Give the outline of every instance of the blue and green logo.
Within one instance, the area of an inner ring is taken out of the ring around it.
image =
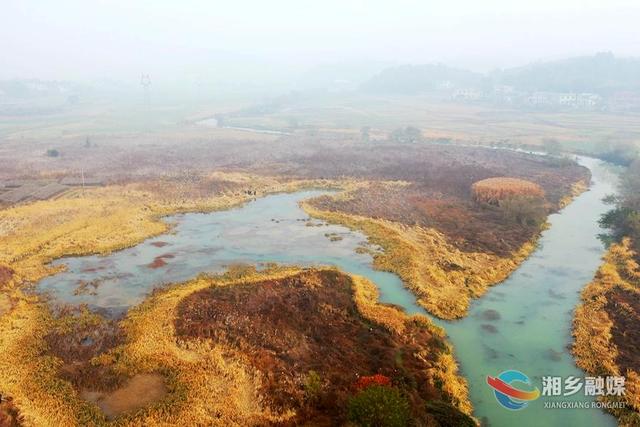
[[[508,370],[501,373],[496,377],[487,376],[487,384],[493,389],[495,397],[499,404],[505,408],[514,411],[523,409],[528,406],[528,402],[538,399],[540,395],[540,391],[537,387],[533,387],[531,382],[528,376],[517,370]],[[522,387],[516,383],[522,383],[528,390],[520,388]]]

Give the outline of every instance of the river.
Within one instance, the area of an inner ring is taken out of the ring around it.
[[[498,405],[492,391],[486,384],[487,375],[495,376],[503,371],[513,369],[523,372],[541,389],[542,376],[584,377],[585,373],[576,367],[569,349],[572,342],[571,329],[573,311],[579,300],[581,290],[594,276],[605,250],[597,235],[602,232],[597,223],[599,216],[611,208],[601,202],[604,196],[615,192],[616,177],[604,163],[596,159],[581,158],[580,162],[592,170],[592,184],[589,190],[578,197],[562,211],[549,217],[550,228],[543,232],[536,250],[506,281],[492,288],[481,298],[472,303],[468,316],[458,321],[448,322],[435,320],[437,324],[445,328],[455,348],[455,353],[464,375],[468,379],[475,416],[493,426],[617,426],[614,418],[598,409],[544,409],[544,403],[554,401],[592,401],[584,396],[582,391],[570,397],[543,397],[530,403],[528,407],[519,411],[506,410]]]
[[[265,134],[274,135],[291,135],[291,133],[286,131],[270,129],[265,129],[253,127],[243,127],[235,126],[221,125],[216,118],[207,118],[196,122],[197,125],[208,127],[228,129],[241,131],[248,132]]]
[[[616,420],[598,409],[567,410],[542,408],[546,397],[533,401],[522,411],[509,411],[499,406],[486,382],[487,375],[495,376],[508,369],[517,369],[529,375],[534,384],[541,388],[541,376],[585,376],[575,365],[569,352],[572,312],[578,301],[581,288],[590,281],[599,265],[604,249],[598,238],[598,217],[608,209],[601,199],[614,191],[615,176],[599,161],[582,157],[581,163],[593,170],[593,186],[560,212],[549,217],[550,227],[542,235],[537,250],[503,283],[494,287],[483,297],[472,304],[469,315],[464,320],[449,322],[433,319],[448,332],[463,374],[468,379],[475,416],[492,426],[614,426]],[[272,263],[311,265],[334,265],[348,272],[365,276],[379,287],[382,301],[402,306],[409,313],[425,313],[395,274],[373,270],[370,254],[354,252],[358,246],[366,245],[366,235],[310,218],[298,205],[299,201],[325,193],[316,190],[266,196],[231,210],[206,214],[194,213],[171,216],[165,219],[174,225],[170,233],[148,240],[134,247],[103,256],[65,258],[53,264],[67,264],[66,271],[42,280],[38,289],[51,295],[52,299],[73,304],[85,303],[94,308],[116,316],[143,300],[150,290],[167,283],[184,281],[202,272],[218,273],[235,263],[263,264]]]

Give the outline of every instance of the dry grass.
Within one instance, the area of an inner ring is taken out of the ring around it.
[[[170,226],[160,220],[162,216],[183,212],[206,212],[227,209],[268,193],[293,191],[303,188],[333,187],[350,184],[323,180],[303,180],[295,181],[245,175],[216,173],[200,179],[179,181],[169,180],[160,185],[156,183],[143,182],[68,192],[61,198],[18,206],[0,211],[0,265],[16,272],[6,286],[13,287],[19,284],[34,283],[57,270],[47,265],[56,258],[93,254],[105,254],[135,245],[147,238],[166,232]],[[246,190],[251,190],[253,195],[247,195]]]
[[[158,372],[165,378],[168,394],[166,398],[136,412],[126,414],[116,420],[115,425],[149,426],[158,425],[253,425],[263,421],[275,421],[283,418],[263,410],[256,392],[258,383],[254,373],[247,371],[241,362],[228,357],[227,350],[204,344],[180,345],[176,339],[173,326],[174,308],[182,296],[212,284],[209,280],[199,279],[164,295],[156,295],[131,313],[123,323],[127,343],[95,358],[92,362],[131,377]],[[19,305],[10,316],[4,316],[0,324],[1,342],[0,351],[3,355],[0,367],[3,371],[0,386],[4,393],[11,395],[24,417],[25,425],[42,426],[96,426],[108,424],[108,419],[96,406],[82,399],[80,392],[58,376],[59,359],[48,355],[45,339],[53,320],[44,306],[24,302]]]
[[[178,307],[176,330],[179,337],[210,340],[218,345],[227,345],[235,350],[262,375],[260,394],[270,407],[279,411],[291,410],[296,413],[293,423],[300,424],[320,419],[330,419],[334,425],[344,422],[346,403],[359,376],[379,373],[393,379],[411,398],[415,416],[424,420],[424,401],[445,400],[456,407],[466,405],[465,395],[448,393],[456,389],[455,368],[451,377],[446,376],[449,367],[443,361],[449,352],[443,333],[422,316],[410,318],[393,308],[378,306],[377,300],[366,299],[360,294],[360,305],[354,303],[354,289],[366,283],[362,277],[356,283],[348,276],[331,269],[318,270],[306,270],[279,280],[264,280],[247,286],[242,280],[229,286],[213,286],[184,298]],[[322,385],[317,391],[312,402],[306,398],[304,380],[311,371],[318,373]],[[358,313],[363,306],[370,306],[368,321]],[[384,321],[391,320],[391,324],[381,328],[377,315],[382,313]],[[454,382],[445,392],[442,383]]]
[[[0,390],[12,396],[24,419],[24,424],[31,426],[93,426],[108,425],[137,426],[184,425],[261,425],[286,422],[293,419],[295,412],[288,410],[275,411],[265,404],[266,399],[260,393],[263,376],[232,348],[209,340],[178,338],[174,323],[179,304],[190,295],[207,288],[285,279],[302,271],[296,268],[275,268],[258,274],[254,269],[234,270],[222,276],[201,277],[156,293],[130,312],[121,323],[125,343],[93,358],[92,363],[109,369],[130,378],[163,378],[161,394],[152,383],[154,397],[145,407],[125,406],[123,414],[111,421],[95,404],[83,399],[81,391],[59,377],[60,359],[49,354],[45,338],[56,321],[43,304],[21,300],[10,315],[0,318],[0,367],[4,375],[0,378]],[[355,301],[364,316],[385,326],[397,336],[406,336],[393,331],[407,331],[414,324],[426,329],[442,344],[413,356],[427,365],[432,386],[440,387],[444,398],[466,413],[471,412],[465,381],[457,375],[457,367],[449,346],[444,343],[445,335],[426,318],[420,316],[408,317],[396,309],[378,305],[376,288],[363,278],[355,277],[353,281]],[[121,410],[121,399],[114,399],[131,388],[132,379],[119,391],[102,396]]]
[[[632,249],[632,242],[627,237],[622,243],[612,245],[594,279],[582,292],[582,303],[576,308],[573,327],[574,342],[572,350],[580,367],[593,375],[621,375],[626,377],[626,394],[621,397],[605,397],[609,399],[620,399],[626,403],[627,408],[612,411],[618,418],[621,426],[636,426],[640,424],[640,379],[638,369],[640,362],[637,351],[638,347],[637,337],[634,335],[640,326],[640,313],[637,308],[640,304],[640,268],[634,258],[635,254]]]
[[[563,208],[570,204],[573,200],[573,199],[589,189],[589,185],[586,180],[579,180],[571,185],[569,193],[560,199],[558,203],[558,208]]]
[[[261,120],[270,119],[276,122],[285,117],[296,118],[301,126],[358,131],[363,126],[371,126],[371,136],[383,138],[395,128],[411,125],[420,128],[427,137],[467,141],[476,141],[482,144],[493,144],[497,141],[508,141],[517,144],[541,144],[545,138],[555,138],[573,148],[591,148],[594,144],[609,140],[639,141],[640,129],[638,114],[618,114],[591,112],[563,112],[521,111],[504,107],[456,103],[433,99],[428,96],[377,96],[358,93],[351,96],[340,95],[286,106],[282,111],[260,116]],[[251,123],[252,117],[246,117],[245,124]]]
[[[225,209],[270,192],[289,191],[312,187],[336,187],[336,182],[312,180],[300,181],[282,180],[246,175],[217,173],[195,182],[171,181],[161,188],[150,186],[143,182],[68,192],[60,198],[13,207],[0,211],[0,260],[2,299],[0,303],[0,379],[0,394],[14,398],[14,402],[24,416],[28,425],[88,425],[83,420],[89,419],[98,424],[105,420],[96,415],[97,408],[83,404],[70,384],[56,376],[60,361],[54,357],[43,355],[47,347],[45,338],[50,332],[54,324],[48,309],[39,302],[38,298],[23,292],[42,278],[59,270],[47,263],[62,257],[95,254],[104,254],[135,245],[147,238],[166,232],[169,226],[160,220],[161,216],[184,211],[209,211]],[[224,182],[223,190],[207,188],[218,182]],[[234,385],[224,384],[216,393]],[[212,353],[208,358],[222,357]],[[245,193],[250,189],[256,196]]]
[[[25,294],[22,289],[55,272],[48,264],[51,260],[70,255],[104,254],[137,244],[144,239],[167,231],[168,226],[160,220],[161,216],[179,212],[225,209],[266,193],[313,187],[337,187],[351,189],[368,184],[363,182],[314,179],[288,180],[229,173],[192,176],[187,175],[158,182],[153,180],[66,193],[61,198],[0,210],[0,265],[10,268],[12,272],[3,287],[10,300],[0,323],[0,392],[12,396],[28,425],[100,425],[109,422],[104,414],[81,398],[72,384],[58,376],[62,361],[48,352],[46,338],[55,322],[51,314],[36,298]],[[143,374],[160,374],[166,379],[167,397],[138,412],[119,418],[118,424],[153,425],[184,421],[206,424],[215,419],[221,424],[252,424],[291,419],[292,413],[275,411],[265,406],[260,396],[260,376],[228,348],[202,343],[177,343],[171,321],[177,301],[187,295],[177,288],[166,294],[158,294],[130,314],[123,325],[127,343],[91,361],[128,378]],[[448,242],[445,236],[432,229],[361,217],[315,212],[316,215],[360,229],[387,250],[376,256],[376,267],[398,273],[419,298],[422,305],[441,317],[459,317],[465,314],[470,298],[480,296],[488,286],[506,277],[533,247],[527,244],[513,257],[504,258],[479,252],[462,252]],[[465,383],[456,376],[455,361],[450,353],[442,351],[433,376],[460,409],[469,412]],[[394,308],[362,303],[362,298],[373,298],[372,284],[367,290],[357,290],[358,305],[365,316],[372,316],[392,330],[405,330],[407,324]],[[210,285],[209,281],[200,278],[184,289],[191,293]],[[233,402],[210,403],[220,396],[227,396]]]
[[[494,177],[475,182],[472,186],[472,192],[476,201],[483,203],[496,204],[502,200],[512,197],[522,196],[527,197],[534,197],[543,198],[545,193],[543,189],[538,184],[522,179],[507,177]]]
[[[393,272],[399,275],[407,287],[417,295],[419,304],[438,317],[446,319],[460,318],[466,315],[471,299],[479,297],[484,294],[489,286],[504,280],[534,249],[534,243],[527,243],[509,257],[501,257],[480,252],[464,252],[449,243],[444,235],[433,229],[416,226],[409,226],[390,221],[340,213],[318,210],[310,202],[305,202],[301,205],[309,215],[361,231],[368,236],[371,242],[382,247],[385,252],[374,255],[374,266],[381,270]]]

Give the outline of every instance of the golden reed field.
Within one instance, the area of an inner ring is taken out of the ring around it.
[[[288,278],[294,270],[275,270],[265,275],[254,273],[239,277],[232,272],[222,278],[202,278],[156,293],[117,322],[80,309],[69,308],[55,311],[31,291],[38,280],[59,270],[48,263],[64,256],[110,253],[170,230],[160,217],[179,212],[204,212],[227,209],[264,194],[310,188],[339,188],[343,193],[302,203],[309,215],[360,230],[384,250],[373,254],[375,267],[397,273],[429,312],[444,318],[464,317],[471,299],[481,296],[488,287],[505,279],[533,249],[540,225],[507,224],[508,229],[526,231],[529,240],[511,242],[508,251],[483,251],[477,243],[468,245],[452,239],[453,224],[408,223],[405,219],[352,212],[347,207],[334,209],[333,203],[348,202],[379,187],[393,191],[409,189],[411,193],[398,193],[399,197],[411,196],[417,188],[415,181],[382,179],[385,175],[347,177],[336,173],[334,178],[315,175],[275,177],[237,172],[218,172],[173,178],[151,177],[98,188],[71,190],[54,199],[13,206],[0,211],[0,277],[3,293],[0,308],[0,390],[6,398],[1,413],[7,423],[16,420],[25,425],[164,425],[182,421],[198,424],[238,425],[293,422],[313,418],[317,411],[303,397],[286,405],[271,401],[265,387],[271,381],[263,359],[250,359],[256,347],[236,342],[217,343],[208,337],[177,337],[174,324],[181,302],[192,293],[222,283],[241,283]],[[412,387],[411,369],[425,370],[430,390],[412,391],[418,400],[428,395],[432,413],[407,402],[406,413],[437,425],[433,414],[446,413],[465,424],[471,409],[464,380],[458,375],[456,363],[442,333],[425,318],[410,319],[396,309],[362,301],[363,295],[375,302],[375,289],[358,278],[350,278],[353,286],[359,319],[350,319],[354,326],[366,319],[384,326],[392,336],[380,336],[400,349],[408,344],[392,334],[411,325],[423,325],[414,333],[430,335],[424,348],[410,352],[429,356],[398,362],[409,370],[400,376],[394,370],[387,372],[392,388]],[[483,214],[499,224],[502,213],[487,209],[466,198],[477,178],[470,173],[453,204],[462,212],[477,216],[473,223],[481,227]],[[543,174],[549,187],[565,173],[575,179],[559,192],[556,187],[548,209],[556,209],[584,177],[583,170],[554,168],[558,175]],[[349,380],[343,388],[326,390],[329,401],[342,402],[330,420],[345,420],[350,412],[346,407],[352,392]],[[309,372],[291,372],[291,384],[315,389],[324,383]],[[87,348],[80,346],[80,337],[90,332],[100,338]],[[363,377],[376,372],[370,362],[360,364]],[[432,190],[424,189],[427,200],[436,200]],[[231,398],[220,399],[225,389]],[[345,308],[333,307],[336,314]]]

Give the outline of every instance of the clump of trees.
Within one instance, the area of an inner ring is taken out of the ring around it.
[[[389,427],[393,426],[422,425],[412,415],[409,399],[402,389],[393,384],[391,378],[380,374],[360,377],[353,387],[358,392],[349,399],[347,409],[349,422],[358,426],[374,426]],[[424,405],[425,412],[429,414],[429,426],[434,419],[441,427],[476,427],[475,421],[450,403],[439,400],[429,400]]]
[[[394,130],[390,133],[389,138],[392,142],[405,143],[414,143],[423,141],[424,138],[421,130],[412,126],[408,126],[404,128],[398,128]]]
[[[606,142],[603,149],[597,154],[597,157],[617,165],[626,166],[630,166],[639,156],[638,148],[634,143],[628,142],[618,142],[616,143]]]
[[[609,233],[601,236],[606,243],[620,242],[624,237],[631,237],[636,252],[640,252],[640,158],[636,158],[625,171],[621,177],[618,196],[609,196],[604,200],[613,205],[613,209],[603,215],[600,220],[600,225],[604,228],[609,230]]]
[[[52,157],[54,158],[59,157],[60,153],[59,150],[55,149],[48,149],[46,153],[47,157]]]
[[[410,407],[407,399],[398,388],[388,385],[374,384],[368,386],[359,392],[349,400],[348,407],[348,417],[351,422],[359,426],[381,426],[390,427],[395,426],[402,427],[408,425],[411,418]]]
[[[512,196],[504,199],[500,201],[498,206],[507,220],[525,226],[539,226],[543,224],[546,218],[547,211],[545,205],[544,198],[533,196]]]

